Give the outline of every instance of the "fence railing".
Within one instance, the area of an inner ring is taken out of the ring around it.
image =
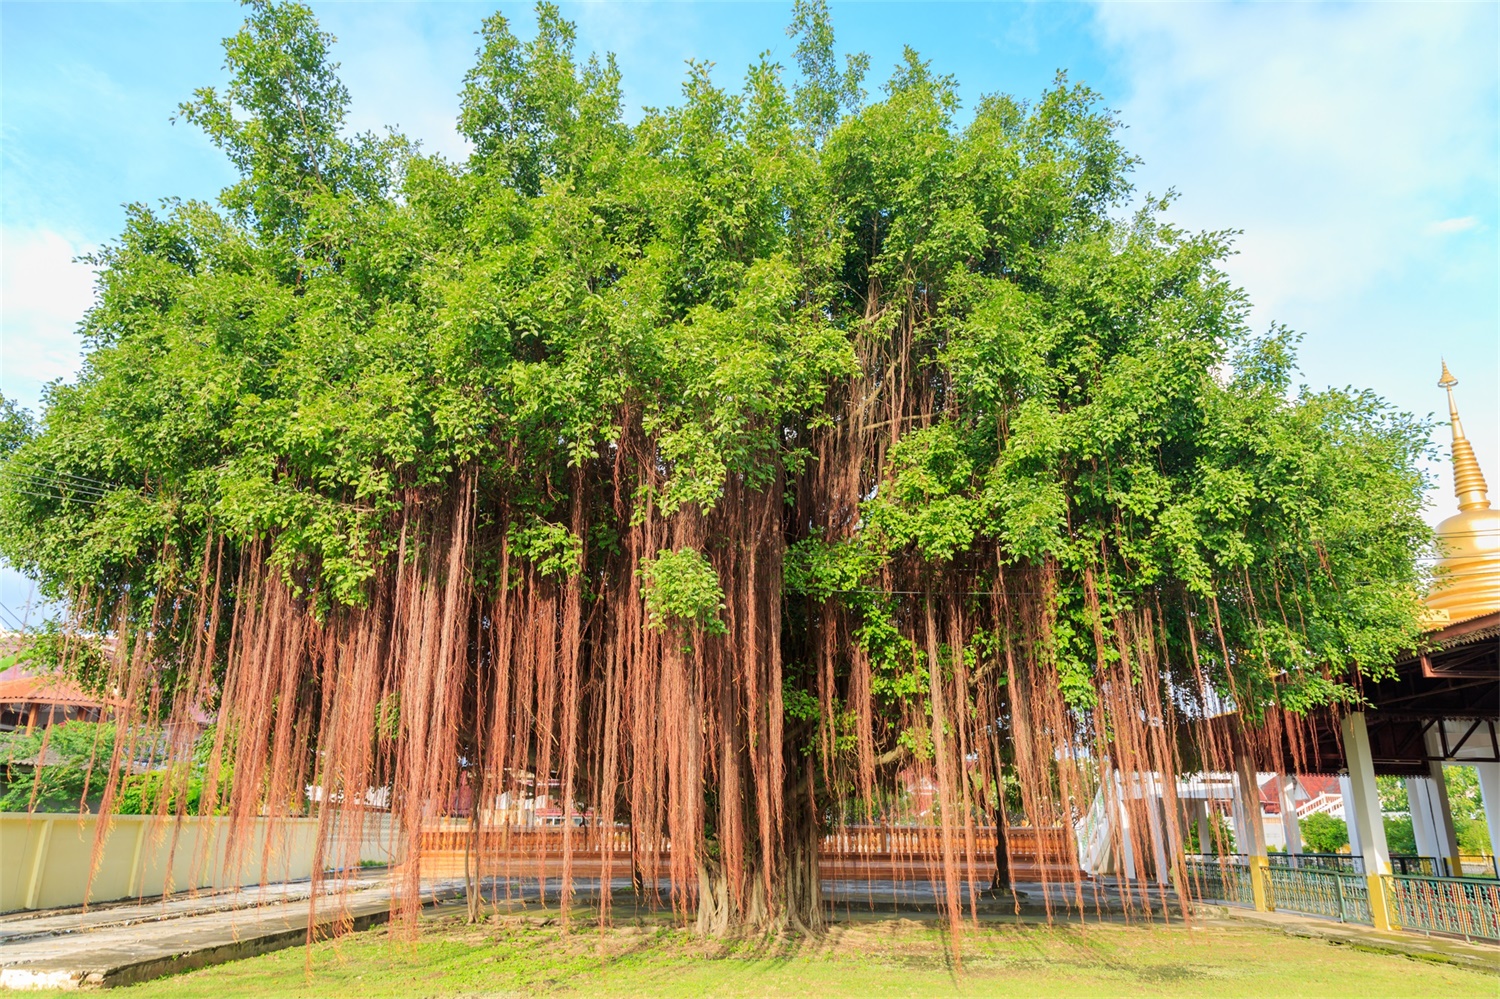
[[[1186,857],[1185,862],[1187,877],[1186,894],[1197,900],[1212,900],[1241,905],[1254,905],[1254,894],[1247,857],[1241,854],[1223,856],[1207,855]]]
[[[1390,887],[1391,919],[1401,929],[1500,941],[1500,879],[1485,877],[1444,877],[1398,873],[1385,878]],[[1289,858],[1273,858],[1259,869],[1266,902],[1271,909],[1330,918],[1349,923],[1374,924],[1368,879],[1361,873],[1304,864],[1292,866]],[[1186,857],[1187,893],[1197,901],[1215,901],[1247,906],[1255,904],[1251,878],[1254,869],[1244,855]],[[1433,858],[1403,858],[1412,861]]]
[[[562,856],[565,831],[562,826],[482,826],[476,833],[465,820],[445,820],[429,824],[422,832],[422,853],[464,852],[479,838],[480,852],[490,856],[508,855],[536,858]],[[822,838],[820,854],[826,858],[847,860],[941,857],[943,848],[940,830],[922,827],[878,826],[849,826],[831,831]],[[1056,865],[1072,863],[1070,832],[1064,828],[1008,827],[1006,833],[1010,859],[1017,864]],[[607,852],[628,856],[632,850],[631,830],[625,826],[578,825],[567,831],[574,857],[590,857]],[[976,857],[993,857],[996,843],[994,827],[976,827],[972,833]],[[961,832],[955,837],[959,851],[966,851],[966,837]],[[670,843],[664,840],[658,848],[661,853],[670,852]],[[635,850],[650,849],[642,843],[634,843]]]
[[[1441,878],[1398,875],[1392,878],[1396,920],[1403,929],[1451,934],[1500,940],[1500,881],[1470,878]]]
[[[1255,905],[1254,875],[1258,869],[1266,902],[1275,909],[1369,925],[1373,924],[1369,887],[1360,857],[1343,854],[1271,854],[1263,867],[1253,868],[1245,854],[1187,856],[1185,894],[1196,900],[1251,906]],[[1494,878],[1495,860],[1489,856],[1461,856],[1466,878],[1434,876],[1448,866],[1431,857],[1392,856],[1392,916],[1400,928],[1500,940],[1500,879]],[[907,827],[853,826],[832,831],[823,838],[820,851],[827,860],[859,863],[894,857],[922,858],[942,854],[939,830]],[[564,830],[559,827],[486,827],[482,832],[484,852],[531,858],[562,856]],[[1007,840],[1013,862],[1047,864],[1072,860],[1067,829],[1007,828]],[[575,858],[606,852],[629,856],[632,847],[629,827],[580,826],[569,831]],[[423,851],[464,851],[472,834],[466,822],[441,822],[423,831]],[[994,828],[978,827],[973,833],[977,855],[994,853]],[[663,854],[671,849],[665,841],[657,847]]]
[[[825,856],[848,858],[873,857],[933,857],[942,856],[942,830],[924,827],[874,826],[848,826],[825,833],[821,842],[821,853]],[[1072,862],[1070,833],[1065,827],[1007,827],[1006,838],[1010,859],[1017,863],[1052,864]],[[979,826],[972,829],[975,854],[981,857],[993,856],[997,844],[993,826]],[[953,836],[960,850],[966,849],[967,834],[958,829]]]
[[[488,827],[480,829],[477,834],[481,853],[493,855],[511,854],[529,857],[562,856],[565,834],[569,839],[574,855],[601,854],[607,846],[610,852],[629,855],[632,847],[630,829],[626,827],[603,827],[594,825],[576,827],[566,831],[561,827]],[[422,853],[463,852],[473,844],[475,835],[466,822],[445,823],[424,829],[421,835]]]
[[[1310,853],[1294,854],[1272,853],[1267,856],[1271,867],[1336,871],[1355,874],[1365,874],[1363,858],[1357,855],[1333,853]],[[1393,854],[1390,858],[1393,870],[1397,874],[1409,875],[1442,876],[1447,874],[1447,865],[1438,858],[1426,856]]]
[[[1363,874],[1363,857],[1348,854],[1330,853],[1308,853],[1296,854],[1270,853],[1267,858],[1270,866],[1278,868],[1283,867],[1332,871],[1356,874]]]
[[[1439,858],[1413,855],[1391,855],[1391,861],[1394,873],[1401,875],[1413,875],[1433,877],[1444,876],[1447,872],[1447,865],[1440,862]]]
[[[1343,922],[1372,923],[1367,880],[1363,875],[1341,871],[1271,865],[1263,869],[1268,902],[1276,909],[1329,917]]]

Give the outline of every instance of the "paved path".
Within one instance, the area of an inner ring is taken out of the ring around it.
[[[205,891],[176,894],[165,899],[133,900],[92,904],[86,909],[75,907],[12,913],[0,916],[0,949],[23,941],[125,926],[134,926],[213,913],[257,908],[292,902],[306,902],[311,893],[311,884],[305,880],[250,889]],[[350,883],[355,890],[375,885],[366,877]],[[331,879],[322,885],[324,893],[336,890],[338,884]]]
[[[1466,941],[1460,938],[1409,932],[1381,932],[1368,926],[1284,912],[1261,912],[1248,908],[1199,904],[1199,914],[1206,922],[1256,924],[1292,935],[1324,940],[1334,943],[1385,951],[1424,959],[1444,961],[1494,973],[1500,973],[1500,944]]]
[[[392,894],[383,873],[358,877],[345,884],[324,881],[314,914],[310,883],[302,882],[236,891],[174,896],[164,900],[91,906],[86,913],[79,909],[0,915],[0,988],[62,988],[121,985],[264,953],[306,941],[310,919],[316,932],[329,932],[336,926],[360,930],[389,919]],[[423,886],[424,904],[462,897],[462,883],[444,881]]]

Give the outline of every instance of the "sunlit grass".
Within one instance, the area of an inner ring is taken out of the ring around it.
[[[1500,979],[1478,971],[1293,937],[1257,927],[1212,925],[988,925],[965,933],[958,948],[962,966],[954,964],[952,942],[940,925],[895,919],[842,922],[821,939],[768,939],[704,942],[662,918],[629,921],[605,931],[581,922],[568,933],[547,917],[510,916],[472,927],[455,914],[426,918],[414,942],[382,927],[304,949],[298,948],[133,986],[131,997],[325,996],[329,997],[566,995],[675,996],[1205,996],[1480,996],[1492,999],[1500,992]]]

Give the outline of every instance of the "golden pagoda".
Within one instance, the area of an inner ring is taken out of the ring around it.
[[[1447,391],[1453,440],[1452,450],[1455,490],[1460,511],[1437,526],[1438,544],[1442,557],[1435,567],[1434,589],[1426,601],[1435,625],[1451,624],[1500,611],[1500,511],[1492,510],[1484,477],[1459,417],[1453,393],[1457,381],[1443,362],[1440,386]]]

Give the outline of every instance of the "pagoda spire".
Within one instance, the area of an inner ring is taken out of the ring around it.
[[[1500,610],[1500,512],[1491,509],[1486,482],[1471,444],[1465,434],[1452,391],[1457,382],[1444,361],[1439,386],[1447,391],[1453,440],[1452,449],[1454,484],[1459,510],[1438,525],[1436,530],[1440,559],[1434,567],[1434,586],[1425,603],[1436,616],[1433,623],[1456,623]]]
[[[1454,397],[1453,388],[1458,382],[1448,369],[1444,360],[1442,364],[1442,377],[1437,386],[1446,389],[1449,408],[1453,442],[1452,450],[1455,490],[1461,511],[1490,509],[1490,502],[1487,495],[1487,485],[1471,444],[1465,435]]]

